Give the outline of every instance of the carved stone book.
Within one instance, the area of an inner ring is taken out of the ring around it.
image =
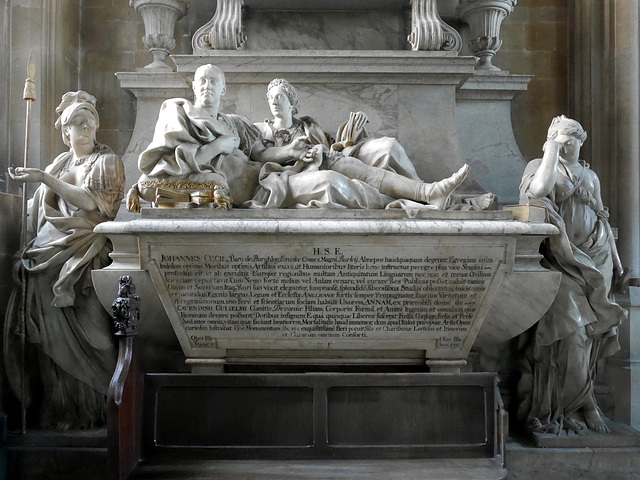
[[[529,222],[539,223],[547,221],[547,215],[546,208],[541,204],[532,201],[529,205],[508,205],[504,206],[503,210],[512,212],[514,221]]]

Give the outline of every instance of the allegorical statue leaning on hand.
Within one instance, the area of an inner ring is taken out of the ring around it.
[[[588,135],[577,121],[562,116],[554,118],[549,128],[543,158],[531,161],[526,167],[520,187],[522,204],[533,200],[545,204],[550,222],[561,232],[543,241],[543,266],[562,273],[560,288],[550,308],[531,333],[524,364],[525,368],[520,384],[521,416],[526,417],[529,428],[540,433],[560,433],[562,429],[578,431],[586,429],[604,433],[609,431],[596,402],[594,389],[597,361],[618,351],[618,326],[628,315],[614,300],[613,289],[622,283],[624,274],[608,219],[609,215],[602,202],[598,177],[585,161],[579,159],[580,148]]]
[[[100,223],[114,218],[122,201],[125,179],[122,161],[107,146],[95,142],[99,122],[95,97],[85,92],[66,92],[57,110],[59,116],[55,126],[61,129],[63,141],[71,149],[60,155],[45,169],[17,167],[9,172],[13,179],[20,182],[40,182],[39,186],[29,203],[27,223],[28,243],[17,265],[26,270],[26,339],[36,361],[27,363],[30,400],[37,398],[30,392],[40,392],[43,405],[33,405],[40,410],[40,426],[44,428],[90,428],[103,425],[106,419],[106,392],[115,367],[116,351],[110,318],[97,298],[91,282],[91,271],[108,265],[111,246],[106,236],[94,233],[94,228]],[[17,289],[12,295],[5,322],[5,361],[11,385],[19,396],[21,379],[18,349],[20,294]]]

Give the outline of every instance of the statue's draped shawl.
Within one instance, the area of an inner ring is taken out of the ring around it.
[[[98,211],[88,212],[77,208],[61,198],[44,184],[39,187],[30,202],[29,213],[29,230],[34,236],[23,256],[23,264],[28,271],[37,272],[59,267],[58,279],[53,287],[54,295],[53,306],[62,307],[72,306],[75,299],[74,287],[90,263],[104,249],[107,239],[104,235],[93,233],[94,227],[100,223],[114,218],[117,212],[123,195],[124,173],[122,162],[105,146],[101,146],[82,164],[91,166],[81,185],[82,189],[93,199],[98,207]],[[57,157],[45,171],[57,177],[72,157],[72,152],[66,152]]]
[[[560,289],[547,315],[541,319],[538,327],[537,340],[542,345],[550,345],[554,342],[563,339],[578,328],[585,327],[590,336],[601,335],[609,332],[613,343],[609,349],[604,349],[601,353],[614,353],[617,349],[617,327],[626,317],[626,311],[613,301],[610,295],[613,270],[610,241],[614,238],[610,226],[604,215],[599,212],[595,227],[583,245],[573,245],[568,236],[564,218],[570,217],[572,222],[584,222],[585,218],[577,218],[584,207],[584,200],[580,199],[580,188],[558,205],[559,193],[554,188],[548,196],[541,198],[533,197],[529,192],[529,185],[542,160],[538,159],[530,162],[526,167],[521,184],[521,201],[528,203],[529,198],[545,204],[550,222],[561,232],[545,240],[543,246],[545,259],[549,267],[564,274]]]
[[[183,177],[193,173],[215,172],[224,177],[234,200],[239,201],[250,198],[256,186],[260,164],[250,160],[253,148],[263,140],[258,129],[244,117],[219,113],[215,119],[202,115],[192,103],[185,99],[176,98],[165,101],[162,105],[156,125],[152,142],[139,156],[138,165],[141,172],[151,178],[166,179],[173,177]],[[232,154],[222,154],[198,162],[195,157],[200,147],[213,141],[220,136],[234,134],[240,137],[239,149]]]
[[[377,138],[369,137],[367,130],[364,127],[361,132],[354,138],[353,145],[343,148],[342,153],[346,156],[350,156],[360,159],[363,163],[390,171],[411,179],[419,181],[421,180],[417,173],[413,164],[406,153],[404,149],[397,140],[391,137],[385,137]],[[339,141],[343,139],[348,126],[349,122],[345,122],[339,126],[336,136]]]
[[[106,394],[115,363],[115,352],[109,317],[92,289],[90,270],[107,265],[110,246],[106,237],[93,231],[98,224],[114,218],[123,197],[124,181],[124,169],[120,158],[114,155],[108,147],[100,145],[81,165],[86,169],[86,175],[80,187],[95,201],[98,209],[90,212],[78,208],[64,200],[43,183],[39,186],[28,206],[28,229],[30,240],[22,256],[22,263],[27,272],[27,306],[26,325],[29,342],[35,344],[62,369],[102,394]],[[73,157],[70,151],[57,157],[46,171],[58,178]],[[15,332],[20,295],[13,295],[13,301],[8,310],[6,327],[10,333]],[[14,388],[20,381],[12,381]]]

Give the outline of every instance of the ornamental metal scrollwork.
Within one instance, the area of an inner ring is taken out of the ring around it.
[[[128,275],[120,277],[119,283],[118,298],[112,303],[112,311],[114,318],[115,335],[122,336],[131,336],[137,334],[137,328],[140,322],[140,300],[139,296],[133,295],[135,292],[135,286],[133,282],[132,277]]]

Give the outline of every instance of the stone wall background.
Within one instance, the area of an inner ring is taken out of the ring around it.
[[[524,157],[528,160],[539,156],[551,118],[568,110],[567,81],[567,4],[561,0],[520,0],[513,13],[502,23],[503,45],[493,63],[514,74],[532,74],[536,76],[532,81],[528,91],[514,101],[512,110],[514,131]],[[142,20],[132,7],[124,6],[123,0],[82,0],[81,5],[80,43],[82,47],[79,73],[80,87],[94,94],[98,99],[101,118],[100,140],[108,144],[119,154],[124,153],[133,129],[135,118],[135,104],[133,98],[120,88],[114,73],[118,71],[130,71],[143,67],[151,61],[151,56],[141,41],[144,31]],[[189,13],[176,24],[175,38],[176,42],[175,54],[191,54],[191,35],[212,17],[213,9],[210,2],[194,1]]]
[[[616,110],[616,94],[624,101],[625,88],[620,93],[602,94],[602,85],[623,87],[629,72],[622,72],[615,86],[613,69],[581,64],[584,58],[601,60],[603,67],[608,67],[614,51],[628,41],[628,50],[636,54],[629,62],[623,61],[626,50],[612,62],[637,70],[637,23],[631,32],[625,22],[629,12],[639,7],[632,2],[586,2],[579,0],[519,0],[514,11],[502,24],[503,44],[493,63],[514,74],[535,74],[527,90],[512,102],[513,129],[521,152],[526,160],[539,157],[551,118],[560,114],[575,115],[590,131],[584,153],[602,180],[604,202],[612,208],[612,225],[620,228],[622,240],[627,238],[626,257],[638,256],[637,202],[627,192],[638,179],[627,167],[637,161],[636,150],[621,156],[616,149],[632,129],[637,143],[637,122],[628,122]],[[0,68],[0,174],[0,192],[18,193],[17,185],[6,182],[6,167],[21,164],[23,155],[25,103],[22,97],[28,54],[33,50],[37,65],[36,79],[38,98],[33,107],[31,158],[30,165],[44,167],[59,153],[66,149],[54,127],[55,109],[62,94],[69,90],[83,89],[97,96],[101,123],[98,139],[108,144],[121,156],[125,151],[134,128],[136,107],[134,97],[120,88],[115,72],[133,71],[151,62],[151,56],[141,39],[144,34],[143,21],[126,0],[5,0],[0,8],[0,44],[3,53]],[[176,54],[191,54],[191,35],[212,17],[215,1],[194,0],[189,14],[177,23],[175,31]],[[624,361],[620,361],[620,391],[627,391],[639,373],[631,365],[638,365],[637,352],[635,329],[630,333],[633,322],[625,326]],[[1,198],[2,225],[14,225],[19,215],[16,197]],[[15,231],[3,226],[4,242],[0,247],[0,256],[6,266],[15,248]],[[587,96],[578,87],[577,72],[584,76],[592,75]],[[571,53],[581,49],[582,39],[591,39],[592,46],[573,58]],[[580,30],[574,28],[581,23],[569,18],[570,10],[585,21]],[[602,109],[591,101],[597,98],[609,105],[601,118]],[[580,118],[580,111],[588,112],[593,119]],[[638,305],[639,295],[636,291],[632,306]],[[0,297],[0,313],[4,313],[4,299]],[[627,29],[615,34],[621,22]],[[608,75],[605,81],[600,79],[600,71]],[[639,419],[629,414],[626,421]],[[596,121],[606,125],[600,130]],[[627,217],[619,214],[626,208]],[[627,162],[620,167],[619,158]],[[469,53],[465,45],[462,54]]]
[[[3,55],[0,67],[0,88],[2,100],[0,110],[0,178],[3,182],[0,186],[0,191],[18,193],[16,184],[6,183],[6,166],[23,164],[26,102],[22,99],[29,55],[32,51],[36,65],[37,100],[32,104],[31,140],[29,153],[31,166],[48,164],[54,156],[62,150],[53,139],[61,134],[54,131],[55,109],[63,92],[78,88],[80,48],[79,31],[81,12],[79,0],[8,0],[0,7],[1,33],[0,39]]]
[[[525,159],[529,160],[542,156],[541,148],[546,139],[546,134],[552,118],[561,114],[569,115],[568,76],[568,55],[567,51],[568,25],[566,1],[558,0],[520,0],[512,13],[502,24],[503,46],[496,56],[494,64],[515,74],[531,74],[535,76],[530,83],[528,91],[516,98],[512,105],[512,121],[517,142]]]
[[[39,98],[33,105],[32,144],[30,154],[33,164],[47,165],[54,156],[65,149],[58,132],[54,130],[55,108],[62,94],[69,90],[84,89],[97,97],[101,124],[99,140],[110,145],[118,154],[123,154],[129,142],[135,121],[135,99],[121,88],[114,73],[142,68],[151,61],[151,56],[141,40],[144,33],[143,20],[125,0],[11,0],[0,11],[4,57],[0,75],[5,102],[0,110],[2,128],[0,132],[1,170],[22,160],[24,136],[24,103],[22,93],[29,50],[34,52],[38,68],[37,85]],[[502,24],[503,45],[493,63],[514,74],[535,74],[528,91],[513,101],[512,118],[515,135],[524,157],[528,160],[539,156],[551,117],[568,111],[567,6],[563,0],[520,0],[512,13]],[[176,47],[173,54],[191,54],[191,35],[213,16],[213,2],[194,1],[188,15],[177,22],[175,33]],[[258,18],[275,18],[271,12],[257,12],[247,20],[253,22]],[[409,44],[394,38],[387,43],[390,47]],[[394,17],[391,31],[397,33],[399,20]],[[12,187],[2,184],[0,191],[11,191]],[[350,40],[359,48],[357,35]],[[462,54],[469,54],[466,45]]]

